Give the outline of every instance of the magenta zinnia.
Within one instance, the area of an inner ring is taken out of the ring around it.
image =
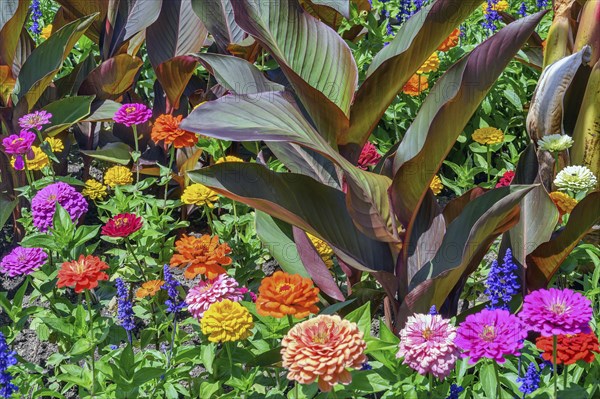
[[[531,330],[539,333],[543,336],[562,335],[571,335],[590,332],[589,324],[592,317],[592,309],[590,300],[579,293],[568,289],[562,289],[551,288],[549,289],[542,289],[534,291],[525,297],[522,310],[519,315],[520,319],[529,326]]]
[[[211,304],[227,299],[236,302],[242,301],[243,292],[238,283],[235,279],[224,274],[221,274],[213,280],[201,281],[194,287],[190,289],[185,300],[188,305],[188,309],[191,314],[198,319],[201,319]]]
[[[13,277],[21,275],[28,275],[30,274],[39,268],[45,263],[48,256],[41,248],[25,248],[20,246],[13,249],[9,254],[4,257],[0,263],[0,272],[6,274],[10,277]]]
[[[469,357],[469,364],[475,364],[480,358],[490,358],[501,364],[505,362],[505,355],[520,355],[519,351],[523,346],[523,341],[527,335],[527,330],[521,323],[518,317],[509,313],[507,310],[497,309],[491,310],[485,309],[480,312],[475,314],[469,315],[463,323],[458,327],[456,343],[464,352],[463,357]]]
[[[152,115],[152,111],[147,107],[143,104],[137,103],[128,103],[122,105],[120,109],[114,114],[113,120],[118,123],[121,123],[129,127],[133,125],[137,125],[142,124],[146,122],[150,119]]]
[[[399,350],[395,357],[404,358],[403,364],[408,365],[422,375],[430,373],[442,380],[451,373],[460,352],[454,341],[456,337],[456,328],[450,324],[449,320],[443,319],[440,315],[422,314],[417,314],[408,318],[406,325],[400,332]]]
[[[35,134],[26,130],[22,130],[18,136],[14,134],[7,137],[2,140],[2,145],[3,143],[5,153],[11,155],[15,156],[14,168],[18,170],[22,170],[25,164],[22,156],[27,155],[28,159],[34,159],[34,153],[32,150],[32,145],[36,138]]]
[[[362,150],[358,160],[358,166],[360,169],[367,170],[369,166],[377,165],[381,158],[381,155],[379,154],[375,145],[368,141],[367,141]]]
[[[84,197],[71,186],[63,182],[56,182],[45,187],[36,194],[31,203],[33,219],[33,223],[41,232],[46,232],[53,222],[53,217],[56,210],[56,203],[60,204],[69,214],[74,223],[88,210],[88,204]]]
[[[24,129],[32,129],[41,130],[43,126],[50,123],[50,119],[53,115],[43,110],[41,111],[37,111],[25,115],[18,120],[20,127]]]

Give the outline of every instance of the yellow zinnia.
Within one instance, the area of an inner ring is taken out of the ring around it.
[[[49,24],[43,28],[40,35],[43,39],[47,40],[50,36],[52,32],[52,28],[53,28],[52,24]]]
[[[50,162],[48,156],[37,146],[32,146],[31,149],[34,154],[34,158],[30,159],[26,156],[22,156],[25,160],[26,164],[26,170],[40,170],[49,165]],[[14,168],[15,161],[15,157],[11,157],[10,163]]]
[[[556,191],[550,193],[550,197],[555,204],[558,210],[561,217],[565,214],[570,214],[574,208],[578,203],[578,201],[566,194],[561,192]]]
[[[235,156],[229,155],[219,159],[214,163],[217,164],[218,164],[226,162],[244,162],[243,159],[240,158]]]
[[[105,172],[104,179],[104,183],[113,188],[120,185],[128,185],[133,183],[133,175],[129,168],[122,166],[118,165],[110,168]]]
[[[434,52],[417,71],[416,73],[418,74],[422,74],[436,71],[439,69],[440,61],[439,57],[437,52]]]
[[[495,11],[500,12],[506,11],[509,7],[509,5],[508,1],[504,0],[500,0],[495,4],[491,4],[491,10]],[[482,3],[482,8],[484,15],[487,15],[488,4],[487,2],[483,4]]]
[[[251,330],[253,326],[252,316],[248,310],[238,302],[234,302],[228,299],[224,299],[223,301],[212,303],[200,321],[201,330],[204,335],[208,336],[208,340],[212,342],[229,342],[241,340],[248,338],[251,334]]]
[[[476,130],[472,136],[473,140],[481,144],[486,145],[490,145],[502,143],[504,140],[504,134],[502,130],[492,127],[485,127]]]
[[[82,190],[82,194],[92,200],[102,200],[107,194],[107,189],[105,185],[94,179],[86,180],[84,189]]]
[[[62,152],[64,149],[64,145],[62,141],[60,139],[52,137],[48,137],[44,140],[49,143],[51,150],[55,153]]]
[[[317,252],[324,262],[328,268],[333,267],[333,257],[334,253],[332,248],[324,241],[308,233],[306,234],[310,240],[315,248]]]
[[[430,184],[430,188],[432,191],[434,195],[438,195],[443,189],[444,187],[442,182],[439,176],[437,175],[436,174]]]
[[[191,204],[200,206],[205,205],[212,208],[214,205],[212,204],[218,200],[218,196],[216,192],[205,186],[201,184],[196,183],[187,187],[184,191],[181,197],[181,200],[184,204],[193,205]]]

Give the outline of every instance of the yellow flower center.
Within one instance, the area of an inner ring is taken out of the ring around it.
[[[318,333],[313,336],[313,342],[319,344],[323,344],[327,342],[328,340],[328,334],[324,331],[319,331]]]
[[[79,261],[76,261],[76,267],[75,269],[78,274],[83,274],[85,270],[85,261],[83,260]]]
[[[565,313],[566,308],[564,304],[560,303],[554,303],[550,308],[550,309],[554,314],[559,315]]]
[[[494,326],[486,325],[483,330],[483,331],[480,336],[483,340],[487,342],[491,342],[495,339],[496,335],[495,334],[495,330]]]
[[[136,108],[134,107],[127,107],[126,109],[126,113],[131,114],[129,113],[135,112]]]
[[[48,202],[52,202],[56,200],[57,198],[58,197],[54,194],[52,194],[48,196]]]
[[[115,222],[116,227],[121,227],[127,224],[128,224],[128,218],[118,218],[120,219],[116,219]]]
[[[433,330],[432,332],[431,328],[428,327],[424,329],[422,333],[422,337],[427,340],[433,335]]]
[[[200,289],[200,292],[206,292],[210,290],[213,285],[213,284],[208,283],[210,284],[207,284],[203,287]]]
[[[18,138],[14,140],[13,139],[13,144],[19,143],[24,141],[24,139],[22,138]]]

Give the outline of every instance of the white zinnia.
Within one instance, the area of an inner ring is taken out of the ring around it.
[[[577,165],[573,166],[567,166],[558,173],[554,181],[554,183],[558,189],[564,191],[568,190],[577,192],[587,190],[596,186],[597,180],[592,171],[584,166]]]
[[[538,142],[538,146],[543,150],[554,152],[560,152],[569,148],[573,145],[574,141],[570,136],[566,135],[557,134],[553,134],[542,137]]]

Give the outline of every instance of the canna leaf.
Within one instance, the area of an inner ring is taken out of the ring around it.
[[[232,2],[231,0],[192,0],[191,3],[193,10],[203,23],[213,37],[219,49],[222,53],[226,53],[230,44],[235,43],[240,43],[246,35],[242,28],[235,22],[234,17]]]

